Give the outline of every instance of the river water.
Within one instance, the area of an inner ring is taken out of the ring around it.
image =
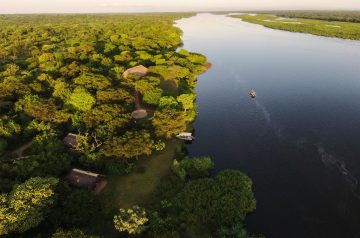
[[[197,92],[198,117],[194,125],[196,140],[187,147],[191,156],[208,155],[212,157],[216,165],[216,171],[228,168],[242,170],[252,178],[257,202],[257,210],[246,219],[246,227],[252,232],[263,234],[269,238],[290,238],[331,237],[360,238],[360,45],[360,41],[345,40],[274,30],[221,15],[200,14],[193,17],[179,20],[176,25],[183,30],[184,49],[205,54],[213,66],[207,73],[199,77]],[[258,95],[252,100],[247,93],[254,88]]]

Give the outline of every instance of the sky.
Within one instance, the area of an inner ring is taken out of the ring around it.
[[[360,0],[0,0],[0,14],[27,13],[90,13],[97,12],[101,13],[108,12],[144,12],[167,11],[197,11],[220,10],[269,10],[304,9],[313,9],[318,10],[322,9],[333,10],[360,10]]]

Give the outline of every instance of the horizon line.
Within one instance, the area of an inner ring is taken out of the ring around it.
[[[187,11],[179,11],[175,10],[163,11],[132,11],[104,12],[30,12],[26,12],[4,13],[0,13],[0,15],[39,15],[43,14],[54,15],[59,14],[57,15],[65,14],[63,15],[74,14],[143,14],[150,13],[148,14],[155,13],[201,13],[224,12],[245,12],[268,11],[341,11],[356,12],[360,12],[360,8],[358,9],[349,9],[345,8],[339,9],[288,9],[276,9],[261,8],[257,9],[237,10],[209,10]]]

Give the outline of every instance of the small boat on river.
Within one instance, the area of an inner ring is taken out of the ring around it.
[[[249,93],[249,94],[251,98],[255,98],[256,96],[256,91],[252,89]]]
[[[182,140],[191,141],[195,139],[194,135],[193,137],[192,134],[193,133],[183,132],[181,133],[176,136],[177,138]]]

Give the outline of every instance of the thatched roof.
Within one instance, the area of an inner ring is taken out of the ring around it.
[[[132,117],[136,119],[142,119],[146,117],[147,117],[148,114],[146,110],[142,109],[138,110],[136,110],[131,113]]]
[[[67,147],[75,149],[77,146],[78,145],[77,138],[78,135],[70,133],[63,139],[63,142]]]
[[[96,193],[100,193],[102,189],[104,189],[107,184],[107,181],[102,178],[101,175],[95,173],[73,168],[70,172],[66,177],[67,180],[72,186],[80,188],[85,188],[93,191]]]
[[[147,68],[142,65],[139,65],[128,69],[123,73],[123,77],[125,78],[129,75],[135,75],[141,77],[145,76],[147,74],[148,70]]]

